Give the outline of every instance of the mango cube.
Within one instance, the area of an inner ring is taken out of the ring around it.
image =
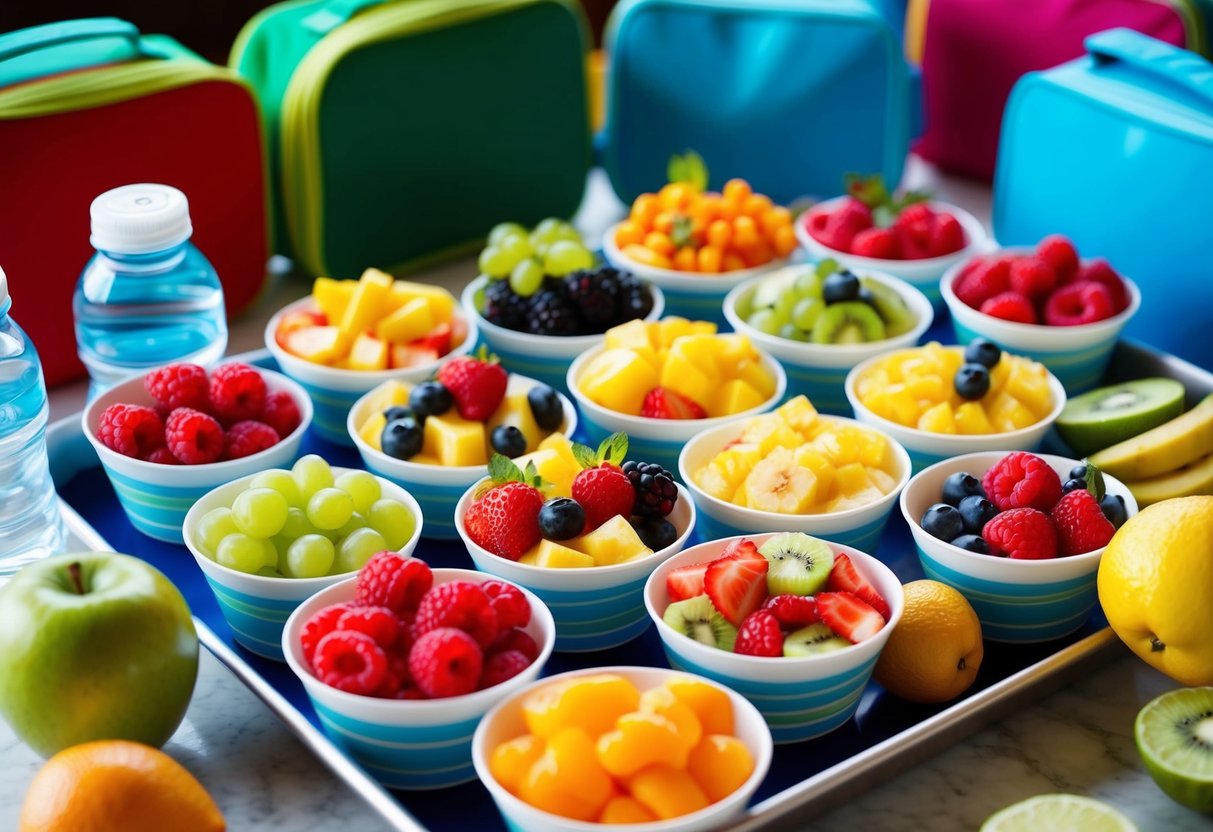
[[[352,370],[369,371],[375,371],[387,369],[388,365],[388,344],[384,341],[365,333],[360,333],[354,340],[346,360],[347,367]]]
[[[391,277],[375,269],[368,269],[358,282],[340,320],[340,329],[343,335],[351,339],[358,334],[371,328],[381,315],[383,306],[393,285]]]
[[[616,515],[592,531],[568,541],[568,546],[591,557],[594,564],[601,566],[624,562],[653,552],[641,540],[627,519],[621,515]]]
[[[594,559],[589,555],[550,540],[544,539],[538,545],[533,565],[546,568],[589,568],[595,565]]]
[[[395,380],[388,380],[375,389],[370,398],[367,405],[367,410],[371,412],[382,412],[394,406],[407,404],[411,387],[403,383]]]
[[[732,379],[719,388],[712,397],[707,408],[708,416],[713,417],[731,415],[755,408],[762,404],[766,398],[746,382],[740,379]]]
[[[580,469],[579,465],[574,464],[570,465],[560,452],[553,448],[541,448],[533,452],[515,459],[520,468],[525,468],[528,463],[533,463],[540,477],[546,482],[545,493],[550,497],[564,496],[570,498],[572,480]]]
[[[658,375],[653,366],[638,354],[630,350],[617,348],[605,350],[589,362],[579,381],[580,390],[590,400],[607,409],[626,414],[639,414],[644,395],[658,384]]]
[[[954,419],[959,433],[967,435],[978,435],[991,433],[994,429],[981,405],[976,402],[965,402],[955,409]]]
[[[662,367],[659,382],[662,386],[676,391],[702,405],[710,401],[714,390],[719,381],[718,376],[710,375],[701,368],[696,362],[697,357],[684,351],[676,351],[680,345],[676,344],[670,350]]]
[[[657,352],[651,336],[652,331],[648,323],[640,319],[635,319],[612,328],[608,331],[604,342],[607,349],[621,348],[633,350],[657,367]]]
[[[435,324],[430,305],[424,298],[418,297],[406,302],[400,307],[385,317],[381,318],[375,326],[375,334],[383,340],[401,343],[406,343],[423,337],[433,329]]]
[[[376,411],[367,418],[360,427],[358,433],[360,438],[368,445],[378,452],[382,450],[381,442],[382,432],[387,422],[383,411]]]
[[[452,294],[443,287],[396,279],[392,284],[389,295],[389,305],[394,304],[397,308],[413,298],[423,298],[430,307],[431,314],[435,323],[452,322],[456,301]]]
[[[312,292],[313,299],[320,311],[324,313],[330,323],[340,322],[354,292],[357,282],[352,280],[340,280],[324,277],[319,277],[314,280]]]
[[[428,417],[425,421],[422,453],[436,458],[440,466],[474,466],[487,464],[485,436],[482,423],[462,419],[453,409],[447,413]]]
[[[941,402],[927,409],[919,418],[917,424],[917,429],[939,434],[954,434],[959,432],[951,405],[947,402]]]

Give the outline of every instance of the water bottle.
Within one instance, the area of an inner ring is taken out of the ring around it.
[[[156,184],[133,184],[113,189],[98,196],[91,205],[91,243],[96,251],[82,272],[73,300],[78,352],[91,377],[90,395],[147,368],[180,360],[207,366],[219,360],[227,346],[227,330],[222,288],[213,266],[190,241],[192,229],[186,195],[174,187]]]
[[[49,410],[41,364],[32,342],[9,315],[11,305],[5,273],[0,269],[0,583],[30,562],[61,551],[66,541],[66,534],[49,470],[45,439]]]

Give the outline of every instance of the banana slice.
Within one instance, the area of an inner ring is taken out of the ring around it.
[[[766,457],[755,465],[745,480],[746,503],[748,507],[762,511],[786,514],[801,514],[816,501],[817,476],[808,469],[796,464],[793,454],[788,448],[779,447],[771,451]]]
[[[1125,483],[1138,503],[1142,507],[1176,497],[1199,495],[1213,495],[1213,453],[1210,453],[1191,465],[1150,479]]]
[[[1187,412],[1153,429],[1093,454],[1089,460],[1104,471],[1125,482],[1143,480],[1173,471],[1190,464],[1213,452],[1213,393]]]

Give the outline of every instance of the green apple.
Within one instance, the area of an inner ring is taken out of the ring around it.
[[[192,694],[198,670],[198,640],[189,609],[180,592],[163,574],[142,560],[110,551],[55,556],[26,566],[0,589],[0,711],[18,736],[46,758],[69,746],[96,739],[128,739],[158,747],[168,740],[182,719]]]

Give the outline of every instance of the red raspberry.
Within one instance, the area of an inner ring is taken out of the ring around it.
[[[396,644],[400,625],[398,619],[389,608],[378,606],[366,606],[349,609],[337,620],[336,629],[340,630],[361,632],[372,637],[379,646],[386,650],[390,649]]]
[[[201,366],[185,363],[170,365],[151,371],[144,376],[144,388],[167,413],[181,406],[206,412],[210,410],[209,385],[206,372]]]
[[[965,233],[962,225],[953,215],[941,212],[936,214],[933,220],[929,240],[930,256],[935,257],[946,256],[964,248],[966,241]]]
[[[1033,508],[1015,508],[997,515],[984,526],[982,535],[989,545],[991,555],[1009,557],[1013,559],[1047,559],[1057,556],[1057,534],[1053,523],[1047,514]]]
[[[400,693],[405,689],[411,686],[412,680],[408,667],[408,658],[407,653],[396,654],[389,652],[387,656],[387,669],[383,682],[374,695],[383,698],[400,698]]]
[[[586,519],[585,532],[591,531],[618,514],[628,518],[631,514],[636,495],[630,480],[620,467],[609,463],[579,471],[573,480],[571,490],[572,496],[585,510]]]
[[[1111,317],[1115,314],[1112,297],[1105,286],[1094,281],[1080,280],[1057,289],[1047,300],[1044,309],[1044,320],[1051,326],[1073,326],[1094,323]]]
[[[858,256],[879,259],[901,259],[900,245],[896,233],[891,229],[874,227],[861,231],[853,237],[851,248],[851,253]]]
[[[393,698],[400,700],[425,700],[428,698],[420,689],[415,686],[406,686],[399,691]]]
[[[1097,258],[1089,261],[1081,266],[1071,282],[1086,280],[1092,281],[1102,284],[1108,291],[1113,302],[1114,314],[1118,314],[1128,307],[1129,301],[1127,289],[1123,280],[1107,261],[1101,258]]]
[[[1050,516],[1056,526],[1059,554],[1065,556],[1080,554],[1093,551],[1107,545],[1115,533],[1115,528],[1103,513],[1096,498],[1084,488],[1065,493],[1053,508]]]
[[[734,646],[734,653],[748,655],[774,657],[783,655],[783,634],[779,621],[771,611],[760,609],[753,612],[742,621]]]
[[[532,661],[538,658],[540,652],[540,648],[533,638],[525,631],[516,628],[502,631],[490,646],[488,653],[492,654],[507,651],[518,651],[529,657]]]
[[[472,635],[482,648],[487,648],[496,637],[500,629],[496,612],[491,605],[488,597],[477,584],[465,581],[455,581],[448,583],[436,585],[421,599],[413,626],[413,635],[419,641],[425,634],[440,628],[457,628]]]
[[[215,369],[210,379],[210,396],[214,414],[221,420],[228,423],[260,418],[264,409],[267,391],[264,379],[256,368],[242,363],[229,363]]]
[[[483,653],[476,640],[462,630],[451,627],[439,627],[419,636],[409,654],[408,664],[410,673],[417,688],[430,698],[450,697],[470,693],[476,689],[480,679],[483,666]]]
[[[277,391],[268,394],[265,400],[264,409],[261,421],[273,428],[282,439],[288,436],[300,425],[302,419],[299,407],[288,391]]]
[[[975,309],[979,309],[989,299],[1009,290],[1010,261],[1005,258],[979,258],[975,265],[967,268],[953,284],[953,291],[962,302]]]
[[[1010,268],[1010,286],[1012,291],[1017,292],[1033,300],[1039,300],[1045,297],[1056,287],[1058,279],[1056,272],[1050,264],[1041,257],[1016,257]]]
[[[165,444],[165,428],[160,416],[152,408],[136,405],[116,404],[107,407],[100,417],[97,432],[98,439],[107,447],[120,454],[134,458],[143,459]]]
[[[508,650],[490,655],[485,661],[477,689],[483,689],[491,687],[514,677],[526,669],[532,664],[532,660],[522,653],[514,650]]]
[[[769,611],[778,621],[783,629],[794,630],[809,626],[819,621],[814,600],[811,596],[804,596],[784,594],[768,597],[760,608]]]
[[[490,580],[481,584],[480,588],[489,599],[491,605],[497,613],[498,624],[501,630],[525,627],[531,620],[531,607],[520,589],[511,584],[496,580]]]
[[[544,501],[544,494],[534,487],[520,482],[507,482],[492,489],[469,507],[464,519],[464,526],[471,540],[493,554],[515,561],[539,542],[541,538],[538,522],[538,515]]]
[[[191,465],[212,463],[221,458],[225,448],[225,437],[222,427],[213,417],[199,411],[188,408],[179,408],[170,414],[165,425],[165,436],[168,447],[180,462]]]
[[[1001,511],[1016,508],[1031,507],[1046,513],[1051,510],[1062,494],[1061,483],[1058,475],[1042,458],[1027,452],[1013,452],[1006,455],[987,471],[982,478],[982,485],[987,498]]]
[[[855,235],[873,225],[871,211],[864,203],[852,198],[843,201],[841,205],[830,210],[824,208],[816,209],[810,212],[809,225],[810,234],[824,245],[843,252],[849,252]]]
[[[932,241],[935,213],[924,203],[914,203],[902,210],[895,220],[893,228],[897,235],[902,255],[904,259],[923,259],[933,256]]]
[[[225,440],[224,458],[229,460],[250,456],[272,447],[280,441],[279,433],[268,425],[258,421],[246,420],[233,424],[226,433]]]
[[[1035,310],[1030,300],[1022,294],[1008,291],[995,296],[989,299],[982,304],[979,311],[990,316],[1009,321],[1030,324],[1037,323]]]
[[[1079,271],[1079,260],[1077,252],[1071,241],[1062,234],[1054,234],[1044,238],[1036,245],[1036,255],[1052,266],[1060,282],[1065,283]]]
[[[167,447],[160,447],[146,457],[146,461],[157,464],[180,465],[181,461],[177,459]]]
[[[351,604],[341,603],[325,607],[313,614],[303,625],[301,629],[301,645],[305,660],[312,669],[312,659],[317,645],[322,638],[335,630],[339,619],[351,608]]]
[[[323,637],[316,646],[312,661],[316,676],[327,685],[349,693],[372,696],[382,685],[387,672],[388,661],[385,653],[370,636],[360,632],[341,630],[334,630]]]
[[[359,572],[354,598],[356,603],[364,605],[384,606],[399,615],[415,612],[422,598],[430,589],[433,583],[433,576],[429,566],[423,561],[393,552],[385,551],[373,555]]]

